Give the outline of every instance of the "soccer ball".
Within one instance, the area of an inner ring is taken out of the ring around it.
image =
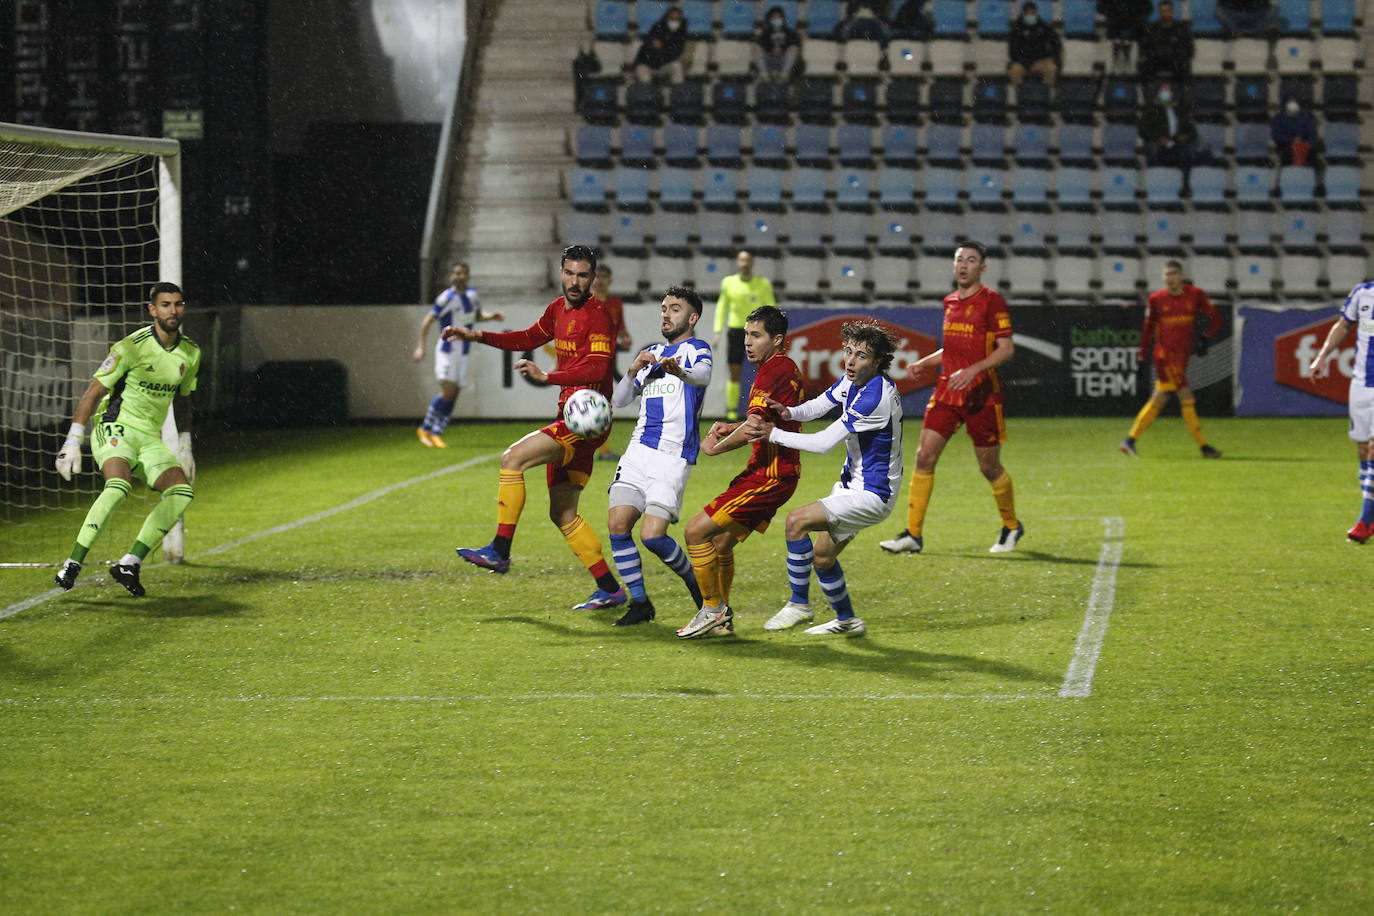
[[[571,432],[584,439],[595,439],[607,431],[611,424],[611,407],[604,395],[592,389],[584,388],[573,393],[564,404],[564,423]]]

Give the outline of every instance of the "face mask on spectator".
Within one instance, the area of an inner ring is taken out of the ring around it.
[[[673,19],[668,21],[668,26],[670,30],[674,31],[678,31],[681,27],[682,24],[680,20]]]
[[[1301,112],[1301,105],[1295,100],[1291,100],[1286,103],[1285,108],[1286,113],[1291,117],[1296,116]]]
[[[784,19],[781,17],[774,17],[769,20],[770,26],[775,29],[779,29],[783,27],[784,23]]]
[[[1160,89],[1157,95],[1157,98],[1160,103],[1166,105],[1170,104],[1173,98],[1171,90],[1167,89]]]
[[[1035,12],[1024,13],[1023,18],[1023,23],[1029,26],[1036,24],[1038,20],[1038,16]]]

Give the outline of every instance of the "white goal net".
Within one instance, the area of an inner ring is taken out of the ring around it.
[[[180,283],[179,146],[175,141],[76,133],[0,123],[0,566],[55,565],[65,558],[86,509],[103,483],[85,445],[83,473],[69,482],[57,476],[52,463],[65,435],[72,410],[110,344],[150,321],[144,307],[149,287],[160,279]],[[116,559],[128,548],[150,506],[146,490],[134,488],[139,497],[125,504],[92,552],[92,561]],[[164,557],[179,561],[184,545],[179,528],[163,542]]]

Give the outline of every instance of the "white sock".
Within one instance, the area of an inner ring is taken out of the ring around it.
[[[138,557],[130,553],[126,553],[120,560],[118,564],[128,566],[141,566],[141,558]]]

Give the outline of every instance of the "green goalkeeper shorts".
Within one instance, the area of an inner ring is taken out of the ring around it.
[[[101,423],[94,426],[91,442],[91,453],[98,468],[112,458],[123,458],[130,466],[134,474],[142,478],[149,487],[154,486],[163,473],[172,468],[180,466],[175,456],[159,436],[118,423]]]

